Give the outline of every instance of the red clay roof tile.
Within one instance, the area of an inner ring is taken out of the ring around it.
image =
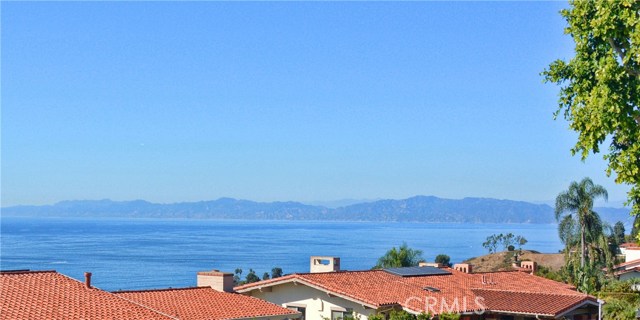
[[[491,311],[500,312],[513,312],[517,313],[542,315],[555,317],[567,310],[583,303],[591,302],[597,305],[595,298],[576,295],[567,295],[551,293],[542,293],[518,292],[499,290],[476,289],[472,291],[478,296],[483,298],[484,306]]]
[[[113,292],[114,294],[127,300],[141,304],[183,320],[198,320],[202,319],[217,320],[230,319],[251,318],[280,315],[294,315],[299,314],[292,310],[252,297],[234,293],[220,292],[208,287],[195,287],[191,288],[169,289]]]
[[[84,283],[68,277],[54,271],[23,271],[19,272],[0,272],[0,313],[3,319],[63,319],[67,320],[80,319],[124,319],[165,320],[174,318],[163,315],[148,308],[125,300],[105,291],[95,288],[87,288]]]
[[[572,286],[521,272],[465,273],[450,269],[446,269],[452,273],[448,275],[440,275],[405,277],[397,276],[381,270],[294,274],[283,277],[240,286],[235,288],[237,292],[247,292],[260,288],[295,281],[321,289],[343,297],[376,307],[392,304],[396,304],[413,311],[437,314],[444,312],[459,312],[479,310],[482,306],[475,302],[480,293],[489,292],[491,298],[501,292],[509,297],[519,293],[521,297],[546,297],[545,294],[553,294],[567,298],[561,301],[580,303],[594,298],[576,291]],[[527,313],[531,310],[525,299],[519,300],[508,300],[512,310]],[[553,305],[541,310],[540,314],[555,314],[564,310],[565,304]]]
[[[616,270],[632,265],[636,264],[640,265],[640,259],[637,259],[633,260],[619,264],[613,267],[614,270]]]

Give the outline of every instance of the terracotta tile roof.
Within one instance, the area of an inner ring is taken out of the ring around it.
[[[574,308],[583,304],[592,304],[597,305],[595,298],[590,297],[585,299],[585,296],[575,295],[564,295],[552,293],[540,293],[518,292],[495,290],[477,289],[472,291],[478,296],[482,297],[484,306],[488,309],[495,312],[506,312],[528,314],[534,314],[555,317],[560,315],[565,311]]]
[[[636,259],[623,263],[619,264],[613,267],[614,270],[622,269],[626,269],[626,267],[633,265],[640,265],[640,259]]]
[[[147,306],[183,320],[196,320],[203,319],[216,320],[229,319],[252,318],[280,315],[297,315],[297,312],[256,298],[234,293],[220,292],[208,287],[195,287],[188,288],[114,292],[114,294],[125,299]]]
[[[619,276],[625,274],[633,272],[640,272],[640,267],[634,267],[632,268],[628,268],[620,271],[614,272],[615,277],[616,276]]]
[[[521,272],[465,273],[450,269],[446,269],[452,274],[426,276],[402,277],[380,270],[340,272],[294,274],[283,277],[240,286],[234,289],[239,292],[248,292],[259,288],[290,282],[298,282],[377,308],[381,306],[393,304],[418,312],[430,312],[434,314],[450,311],[461,312],[479,310],[482,306],[477,304],[475,299],[479,296],[476,290],[489,290],[506,293],[511,295],[515,292],[537,297],[552,293],[561,296],[566,296],[568,301],[582,302],[594,298],[576,291],[572,286]],[[526,300],[512,302],[514,310],[530,310]],[[551,314],[561,312],[564,306],[553,306],[542,311]]]
[[[153,320],[158,319],[164,320],[173,318],[161,314],[146,307],[127,301],[109,293],[96,288],[86,288],[84,283],[68,277],[54,271],[22,271],[18,272],[0,272],[0,313],[3,319],[137,319]]]
[[[635,248],[640,247],[637,243],[629,242],[627,242],[622,244],[618,247],[625,248]]]

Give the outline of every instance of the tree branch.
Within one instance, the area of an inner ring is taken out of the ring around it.
[[[625,58],[625,54],[623,50],[617,45],[615,43],[611,37],[607,38],[608,42],[621,59],[623,67],[629,74],[633,76],[638,77],[640,76],[640,71],[634,69],[630,67],[624,62]]]

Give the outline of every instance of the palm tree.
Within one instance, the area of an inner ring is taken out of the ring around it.
[[[417,266],[419,262],[423,260],[422,257],[422,252],[423,251],[409,248],[405,242],[400,247],[396,249],[395,247],[387,251],[385,255],[379,258],[378,262],[374,269],[387,268],[398,267],[402,267]]]
[[[574,181],[570,184],[569,189],[560,193],[556,198],[555,213],[556,219],[559,223],[560,237],[567,246],[578,241],[571,234],[571,230],[579,230],[581,253],[581,267],[584,268],[585,262],[585,250],[587,239],[590,242],[596,241],[602,233],[602,223],[597,213],[593,211],[593,203],[595,198],[601,197],[607,200],[608,194],[605,188],[599,185],[595,185],[590,178],[586,177],[579,182]]]

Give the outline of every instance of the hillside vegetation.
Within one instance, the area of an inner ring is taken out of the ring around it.
[[[515,260],[512,258],[517,251],[503,251],[469,259],[463,262],[466,263],[473,264],[473,272],[486,272],[512,270],[512,264]],[[519,261],[527,260],[536,262],[537,264],[548,268],[554,271],[558,271],[564,264],[564,254],[558,253],[541,253],[534,251],[522,250],[522,255],[517,256]]]

